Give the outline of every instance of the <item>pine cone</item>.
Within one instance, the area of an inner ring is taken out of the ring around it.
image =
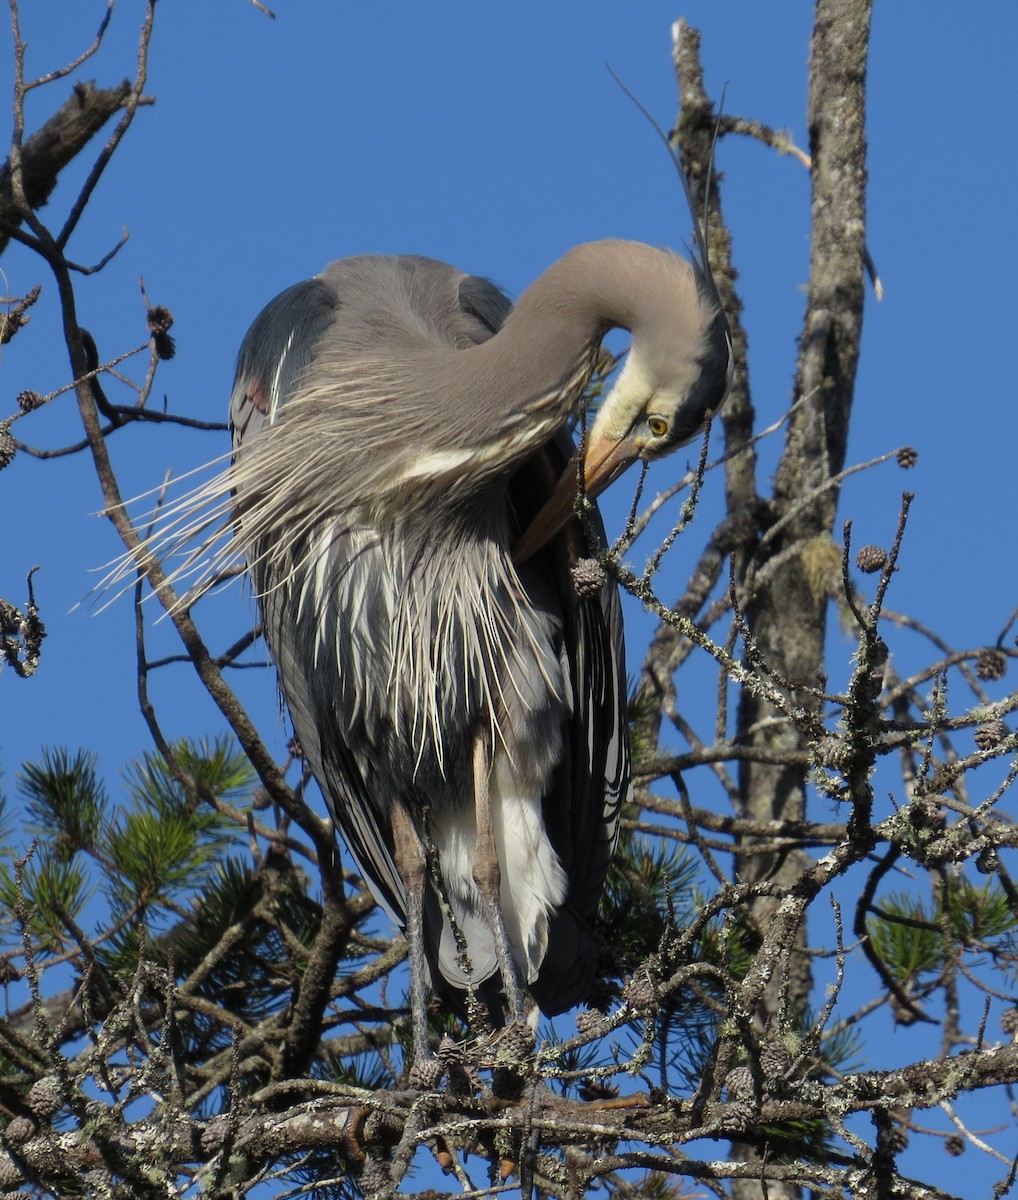
[[[725,1086],[732,1097],[739,1100],[747,1100],[752,1098],[754,1093],[754,1083],[752,1073],[748,1067],[742,1066],[730,1070],[725,1078]]]
[[[365,1197],[389,1189],[391,1183],[388,1165],[379,1159],[371,1158],[366,1161],[358,1177],[358,1182]]]
[[[897,453],[897,460],[900,467],[908,469],[916,465],[918,457],[918,451],[913,447],[907,446],[899,449]]]
[[[200,1142],[202,1149],[209,1153],[213,1153],[221,1148],[231,1129],[230,1118],[224,1114],[219,1114],[209,1119],[201,1133]]]
[[[765,1044],[762,1048],[760,1054],[760,1065],[763,1075],[768,1079],[772,1080],[784,1074],[791,1064],[791,1056],[786,1046],[782,1042],[773,1041]]]
[[[0,1152],[0,1189],[6,1192],[23,1182],[22,1173],[10,1155]]]
[[[873,545],[869,545],[861,547],[856,556],[856,566],[865,573],[872,573],[882,570],[887,561],[886,552],[880,547]]]
[[[9,1122],[4,1131],[8,1143],[18,1144],[27,1141],[35,1135],[38,1125],[30,1116],[20,1115],[15,1117]]]
[[[743,1131],[753,1120],[754,1110],[752,1105],[744,1101],[736,1101],[725,1105],[724,1111],[721,1116],[720,1125],[723,1130],[733,1132]]]
[[[597,596],[607,581],[607,575],[605,569],[597,560],[590,558],[583,558],[578,560],[572,569],[572,577],[577,596],[581,598],[591,598]]]
[[[1002,679],[1006,673],[1008,664],[1006,655],[1000,650],[996,648],[986,648],[979,652],[976,664],[976,673],[981,680],[988,681],[996,681]]]
[[[149,308],[146,315],[149,330],[154,334],[166,333],[174,323],[174,319],[171,313],[166,307],[160,305]]]
[[[577,1031],[582,1035],[595,1034],[603,1020],[603,1015],[595,1010],[590,1009],[586,1009],[577,1013],[575,1019]]]
[[[957,1134],[951,1134],[945,1140],[944,1147],[946,1152],[952,1156],[960,1156],[966,1149],[965,1141],[961,1135]]]
[[[639,1009],[648,1009],[655,1006],[658,998],[656,987],[648,972],[642,970],[632,977],[624,990],[624,1000],[633,1007]]]
[[[22,412],[26,413],[30,412],[39,407],[44,403],[44,397],[37,392],[32,390],[24,390],[18,394],[17,399],[18,406]]]
[[[907,1131],[901,1126],[896,1126],[890,1131],[889,1138],[889,1143],[892,1153],[896,1154],[905,1150],[909,1143],[909,1136]]]
[[[409,1086],[416,1090],[432,1090],[436,1088],[443,1074],[441,1063],[436,1058],[429,1058],[416,1061],[411,1068],[409,1075]]]
[[[526,1021],[516,1021],[506,1027],[499,1039],[497,1056],[500,1061],[515,1063],[527,1058],[533,1052],[535,1045],[534,1031]]]
[[[469,1094],[476,1083],[472,1078],[464,1046],[446,1033],[441,1039],[436,1054],[437,1059],[445,1075],[447,1088],[452,1094],[463,1095]]]
[[[1018,1008],[1014,1007],[1009,1007],[1003,1011],[1000,1017],[1000,1026],[1003,1032],[1013,1037],[1018,1031]]]
[[[985,875],[991,875],[996,873],[1000,864],[999,857],[995,846],[987,846],[980,851],[976,859],[976,867],[979,872]]]
[[[441,1038],[437,1051],[437,1058],[440,1064],[445,1068],[455,1065],[461,1065],[464,1060],[463,1046],[447,1034]]]
[[[49,1118],[59,1111],[63,1103],[63,1085],[59,1077],[55,1075],[50,1075],[37,1080],[30,1089],[26,1098],[26,1103],[31,1112],[41,1119]]]
[[[0,425],[0,469],[8,466],[15,456],[17,450],[17,446],[15,440],[9,430],[9,422],[2,422]]]
[[[995,746],[1007,736],[1008,730],[1002,719],[996,718],[977,725],[974,731],[974,739],[977,746],[980,750],[988,750]]]

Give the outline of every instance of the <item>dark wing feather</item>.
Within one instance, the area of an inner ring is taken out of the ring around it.
[[[393,918],[401,923],[405,904],[404,891],[384,828],[371,819],[373,807],[358,765],[336,732],[336,716],[306,666],[315,658],[307,624],[296,620],[289,591],[272,585],[260,546],[251,548],[254,580],[268,641],[279,680],[302,751],[322,789],[332,815],[358,865]],[[337,318],[341,303],[334,290],[318,277],[291,286],[269,302],[252,324],[239,350],[229,415],[236,450],[274,419],[298,387],[314,356],[315,348]],[[299,560],[302,548],[291,544],[288,551]]]
[[[493,334],[499,330],[512,308],[512,301],[490,280],[476,276],[467,276],[461,281],[459,289],[459,300],[463,312],[478,319]]]
[[[542,1011],[550,1015],[573,1007],[587,996],[599,955],[590,925],[595,917],[605,878],[616,844],[622,807],[632,795],[626,704],[626,677],[621,606],[616,585],[609,581],[595,596],[577,597],[570,568],[589,552],[579,520],[573,520],[535,558],[554,589],[562,619],[563,653],[574,693],[567,737],[567,751],[544,801],[544,823],[570,881],[566,902],[551,916],[548,948],[540,974],[530,988]],[[527,527],[551,493],[576,450],[564,430],[517,473],[509,493],[521,528]],[[603,530],[597,510],[591,514],[593,532],[603,541]]]
[[[295,732],[305,758],[321,788],[334,821],[363,876],[394,921],[403,925],[406,902],[403,884],[393,858],[390,829],[386,820],[379,820],[378,802],[366,785],[364,771],[341,736],[334,695],[319,671],[309,670],[308,664],[315,661],[314,622],[297,620],[292,590],[274,586],[269,574],[272,555],[263,555],[261,547],[252,547],[250,558],[266,635]],[[230,409],[235,449],[270,423],[301,384],[317,345],[341,312],[341,300],[323,280],[316,277],[291,287],[272,300],[257,317],[240,348]],[[286,547],[294,561],[302,560],[306,544],[302,540]],[[332,563],[332,569],[342,570],[342,564]]]
[[[391,918],[401,926],[405,923],[406,898],[403,883],[395,864],[389,824],[365,778],[368,773],[341,735],[341,719],[336,710],[336,694],[320,671],[309,671],[307,664],[314,661],[313,623],[294,621],[292,600],[283,589],[262,589],[260,600],[268,640],[277,669],[280,684],[302,752],[320,786],[331,815],[360,871]]]

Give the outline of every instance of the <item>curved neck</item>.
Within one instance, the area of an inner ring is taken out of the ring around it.
[[[597,347],[609,328],[622,327],[636,335],[655,320],[661,299],[676,289],[675,275],[691,290],[696,289],[688,263],[671,253],[633,242],[607,240],[577,245],[548,269],[521,295],[500,331],[485,342],[465,350],[434,351],[418,380],[456,426],[456,440],[460,446],[497,448],[503,470],[512,458],[523,458],[544,442],[564,423],[574,409],[593,369]],[[454,401],[463,411],[449,410]],[[687,270],[676,272],[677,263]]]
[[[424,337],[398,352],[356,355],[328,364],[328,379],[290,406],[270,429],[281,435],[279,469],[297,466],[286,478],[304,481],[303,489],[292,486],[280,493],[292,507],[343,512],[366,504],[382,514],[437,504],[457,505],[495,487],[503,487],[517,468],[555,435],[576,407],[592,371],[600,340],[611,327],[627,328],[634,335],[634,355],[644,334],[649,343],[673,348],[688,338],[694,348],[699,338],[692,267],[672,253],[630,242],[604,241],[579,245],[556,262],[525,291],[499,331],[479,344],[462,349]],[[342,439],[322,437],[320,421],[299,422],[300,438],[288,437],[284,427],[308,405],[327,411],[332,403],[342,407]],[[336,479],[335,487],[320,495],[322,479]],[[338,454],[344,456],[342,477],[335,475]]]

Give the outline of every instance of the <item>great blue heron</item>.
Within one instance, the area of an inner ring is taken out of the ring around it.
[[[708,268],[639,243],[603,241],[577,246],[545,272],[513,305],[492,283],[428,258],[367,256],[344,259],[274,298],[255,320],[240,349],[232,401],[234,523],[262,610],[265,634],[299,741],[341,833],[380,903],[405,930],[410,948],[414,1057],[427,1058],[426,981],[461,1002],[466,988],[518,1020],[525,986],[545,1013],[561,1012],[584,998],[596,958],[589,927],[615,845],[620,808],[630,789],[620,608],[613,582],[578,596],[569,567],[589,551],[573,509],[577,472],[565,423],[576,410],[606,331],[621,326],[634,335],[628,361],[590,429],[582,475],[588,496],[595,495],[634,460],[655,458],[691,440],[724,397],[731,371],[731,339]]]

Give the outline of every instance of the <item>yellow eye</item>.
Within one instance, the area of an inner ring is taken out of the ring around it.
[[[662,437],[668,432],[668,423],[663,417],[657,416],[652,416],[648,418],[648,426],[653,437]]]

